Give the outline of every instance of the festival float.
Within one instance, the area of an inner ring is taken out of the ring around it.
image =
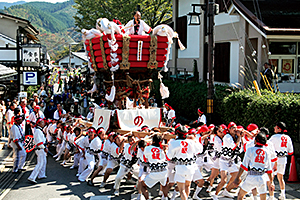
[[[96,73],[100,73],[104,78],[103,82],[106,90],[106,98],[108,105],[108,109],[95,109],[94,120],[92,126],[96,128],[103,127],[106,131],[110,128],[111,122],[111,116],[116,116],[117,125],[121,129],[119,132],[137,131],[146,124],[150,128],[159,127],[161,120],[161,108],[150,108],[148,104],[148,100],[150,93],[150,85],[152,82],[152,78],[153,73],[158,72],[158,78],[161,82],[160,91],[163,99],[169,97],[169,93],[168,88],[163,85],[162,80],[161,71],[167,71],[167,65],[169,58],[171,44],[173,43],[173,38],[178,38],[177,34],[172,28],[165,24],[159,25],[152,30],[152,35],[132,35],[126,34],[127,27],[121,26],[105,18],[99,18],[96,23],[96,29],[86,30],[82,30],[86,52],[90,62],[90,65]],[[179,39],[177,40],[182,51],[184,48]],[[139,105],[144,102],[145,106],[141,109],[137,104],[137,100]],[[95,83],[92,90],[93,92],[97,89]],[[121,103],[126,101],[126,106]]]

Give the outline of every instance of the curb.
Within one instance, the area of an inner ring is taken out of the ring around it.
[[[21,172],[19,176],[11,183],[5,191],[0,197],[0,200],[2,200],[11,190],[16,184],[18,182],[25,172]],[[35,155],[35,154],[34,152],[28,161],[27,160],[25,167],[27,171],[28,167],[27,165],[33,160],[33,159]]]

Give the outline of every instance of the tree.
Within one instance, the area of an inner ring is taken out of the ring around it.
[[[74,8],[78,11],[74,17],[75,21],[75,25],[81,29],[83,28],[88,29],[95,28],[96,20],[99,18],[107,18],[111,20],[116,17],[125,25],[127,22],[133,18],[133,14],[135,10],[136,11],[138,3],[141,7],[142,19],[153,28],[154,27],[159,24],[166,20],[172,16],[172,0],[110,0],[75,0]]]

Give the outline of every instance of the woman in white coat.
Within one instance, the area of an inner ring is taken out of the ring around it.
[[[46,155],[48,151],[44,144],[46,143],[46,139],[43,132],[43,128],[45,125],[45,123],[43,119],[42,118],[38,118],[36,122],[36,125],[34,129],[34,142],[36,146],[36,148],[35,152],[37,156],[37,164],[28,179],[28,180],[33,183],[37,183],[36,178],[41,179],[47,178],[46,173],[46,165],[47,161],[46,159]]]

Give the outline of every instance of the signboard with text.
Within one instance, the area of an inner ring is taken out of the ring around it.
[[[23,45],[22,50],[22,60],[23,66],[36,66],[36,67],[40,66],[40,47],[24,47]]]
[[[23,85],[37,85],[37,72],[23,72]]]

